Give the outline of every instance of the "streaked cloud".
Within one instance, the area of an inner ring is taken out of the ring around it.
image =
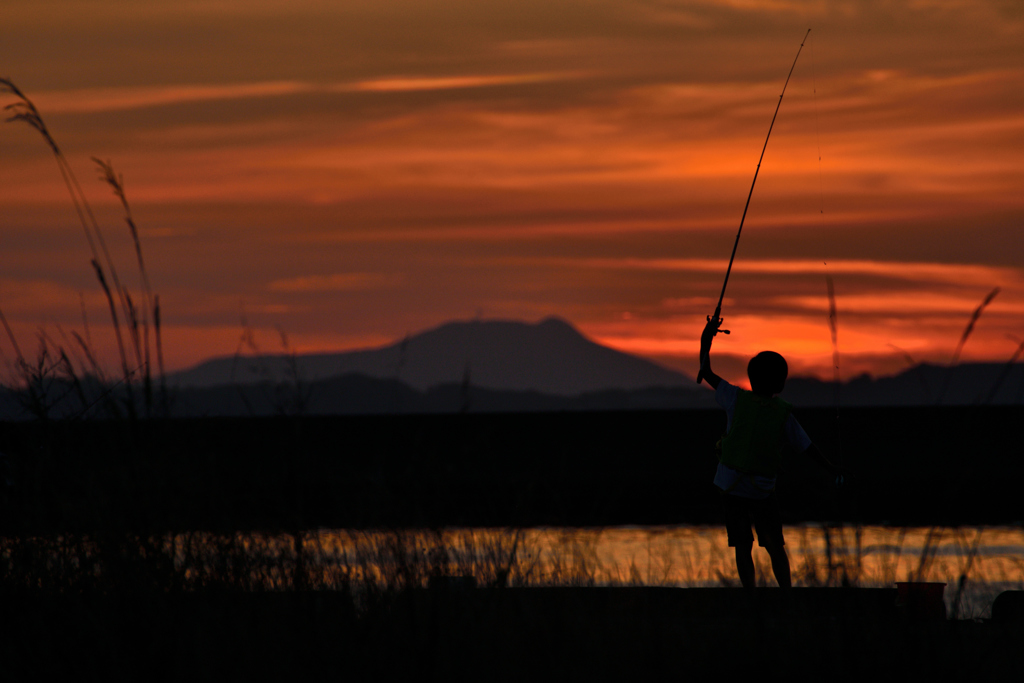
[[[434,91],[491,87],[549,82],[579,77],[577,73],[531,73],[499,75],[466,75],[442,77],[396,77],[352,82],[323,84],[293,81],[275,81],[211,85],[197,84],[139,87],[101,88],[41,92],[31,96],[40,110],[48,114],[93,113],[207,102],[274,97],[292,97],[304,94],[360,92],[401,92]]]
[[[963,285],[989,285],[993,283],[1024,284],[1024,273],[1021,269],[977,264],[903,262],[837,259],[828,261],[801,259],[753,259],[745,258],[733,264],[733,273],[757,274],[866,275],[917,282],[952,283]],[[525,260],[520,263],[545,263],[553,267],[607,269],[680,271],[725,274],[729,260],[690,258],[674,259],[625,257],[621,258],[574,258]]]
[[[959,313],[965,316],[979,304],[977,297],[966,291],[956,295],[938,293],[930,291],[919,291],[915,292],[889,292],[857,293],[844,295],[841,302],[843,313],[869,314],[879,316],[910,315],[914,317],[933,316],[938,313]],[[996,315],[1006,315],[1019,316],[1024,320],[1024,298],[1013,301],[999,301],[986,309],[987,318]],[[824,310],[822,297],[775,297],[780,304],[818,311]]]
[[[125,178],[155,285],[163,295],[174,364],[235,350],[239,309],[272,341],[278,325],[310,351],[392,339],[452,318],[562,315],[599,340],[689,369],[704,317],[714,305],[750,180],[785,73],[806,27],[814,27],[787,92],[761,171],[726,301],[732,334],[721,350],[736,359],[766,343],[787,351],[793,367],[830,374],[830,342],[823,314],[825,272],[837,280],[842,352],[859,368],[893,371],[904,363],[888,345],[896,344],[922,359],[947,359],[972,309],[991,286],[1004,287],[965,349],[965,358],[1007,358],[1022,318],[1024,185],[1024,15],[1018,2],[945,0],[902,2],[730,0],[560,3],[531,0],[510,4],[299,0],[144,2],[42,0],[12,5],[0,30],[9,75],[34,98],[84,185],[118,259],[134,257],[109,190],[91,183],[89,155],[110,159]],[[31,339],[40,324],[74,326],[81,319],[80,290],[92,325],[105,321],[104,301],[95,295],[86,247],[49,151],[27,126],[0,126],[0,213],[3,217],[0,304],[19,334]]]
[[[357,83],[329,87],[328,90],[348,90],[378,92],[409,92],[431,90],[445,90],[488,87],[559,81],[578,77],[583,74],[563,73],[538,73],[534,74],[522,74],[479,76],[417,77],[403,78],[399,77],[357,82]]]
[[[278,81],[274,82],[203,85],[103,88],[42,92],[31,96],[41,111],[51,114],[107,112],[141,108],[223,100],[234,100],[251,98],[288,96],[313,91],[314,85],[297,82]]]
[[[57,315],[66,310],[72,310],[77,315],[73,322],[80,323],[80,302],[92,308],[98,308],[105,305],[106,301],[101,292],[90,283],[88,288],[77,289],[66,284],[50,279],[17,279],[5,276],[0,282],[0,310],[13,319],[36,316],[44,316],[39,322]],[[30,337],[35,335],[35,330],[31,330]]]
[[[284,279],[275,280],[268,284],[267,289],[272,292],[293,293],[332,292],[357,291],[387,287],[392,287],[400,284],[400,279],[396,277],[374,273],[353,272],[322,275],[302,276]]]

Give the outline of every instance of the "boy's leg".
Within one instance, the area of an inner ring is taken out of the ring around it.
[[[751,509],[754,525],[757,532],[759,545],[765,548],[771,560],[773,572],[780,588],[791,588],[791,574],[789,561],[784,545],[784,539],[778,502],[774,491],[768,498],[756,502]]]
[[[738,575],[744,588],[753,588],[755,584],[755,571],[752,556],[752,550],[754,538],[751,528],[750,500],[729,494],[722,494],[726,516],[726,526],[729,546],[734,547]]]
[[[790,566],[787,554],[784,545],[773,545],[764,546],[771,560],[773,572],[778,584],[782,588],[791,588],[791,577]]]
[[[755,568],[752,556],[752,550],[753,544],[752,540],[743,546],[737,545],[735,548],[735,555],[738,574],[743,587],[747,589],[751,589],[755,587]]]

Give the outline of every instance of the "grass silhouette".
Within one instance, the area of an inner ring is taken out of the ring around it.
[[[945,380],[937,398],[937,404],[941,404],[948,389],[952,377],[952,373],[959,361],[960,355],[964,346],[971,335],[984,310],[1000,292],[1000,287],[995,287],[989,292],[978,306],[973,312],[956,346],[947,371]]]
[[[15,101],[5,106],[9,122],[24,122],[38,132],[53,154],[88,243],[91,255],[90,264],[106,299],[119,354],[121,375],[116,384],[123,388],[127,398],[120,404],[131,418],[138,414],[134,395],[136,379],[141,374],[144,415],[153,416],[155,407],[150,339],[151,327],[156,347],[160,380],[160,404],[166,410],[167,393],[164,378],[159,299],[152,291],[135,222],[124,189],[122,176],[116,173],[110,162],[92,157],[101,173],[101,179],[111,187],[121,203],[135,250],[138,270],[143,285],[141,311],[130,290],[121,280],[94,212],[69,162],[61,150],[32,100],[8,78],[0,78],[0,92],[15,96]],[[5,317],[2,323],[16,353],[16,367],[22,383],[29,391],[29,410],[38,417],[48,417],[50,408],[46,384],[61,379],[81,389],[84,379],[79,373],[90,373],[103,383],[104,374],[86,337],[71,333],[89,364],[76,370],[69,349],[44,338],[36,362],[31,365],[25,358]],[[81,396],[83,414],[96,403]],[[109,388],[100,391],[101,398],[110,398]],[[129,334],[130,350],[125,341],[125,331]],[[115,402],[106,400],[108,407],[114,408]]]

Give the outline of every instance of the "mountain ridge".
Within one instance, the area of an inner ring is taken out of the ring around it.
[[[505,320],[451,321],[383,347],[345,352],[298,355],[276,354],[211,359],[170,377],[167,383],[183,396],[192,394],[198,414],[217,413],[215,395],[232,402],[242,393],[271,410],[267,386],[279,393],[302,385],[334,399],[311,407],[314,412],[424,412],[643,409],[679,409],[714,406],[713,393],[682,373],[593,342],[562,319],[550,317],[533,323]],[[953,367],[919,364],[893,376],[873,377],[864,373],[839,384],[811,377],[790,377],[782,396],[798,407],[860,407],[1015,404],[1024,400],[1024,364],[968,363]],[[228,394],[215,391],[219,386],[232,389]]]
[[[547,317],[534,324],[508,320],[451,321],[382,347],[334,353],[298,354],[268,354],[214,358],[168,376],[168,385],[180,388],[210,388],[218,385],[292,381],[316,381],[356,373],[377,379],[396,379],[421,392],[445,384],[469,382],[480,388],[509,391],[533,391],[558,396],[572,396],[603,390],[637,390],[655,386],[698,389],[692,378],[651,361],[606,347],[587,338],[563,318]]]
[[[171,389],[165,416],[188,418],[221,417],[259,417],[279,415],[393,415],[410,414],[665,411],[716,409],[715,394],[705,387],[649,387],[635,390],[607,389],[570,396],[558,396],[537,391],[494,390],[476,386],[471,382],[445,383],[420,391],[395,378],[377,379],[354,373],[308,382],[260,382],[252,384],[227,384],[204,388]],[[863,374],[839,386],[816,378],[792,377],[781,396],[798,408],[865,409],[977,408],[1020,405],[1024,396],[1024,364],[987,363],[950,367],[927,365],[915,366],[897,376],[874,378]],[[111,389],[94,379],[88,378],[78,387],[96,399],[83,406],[75,398],[80,394],[67,383],[55,382],[48,385],[42,404],[50,405],[49,418],[114,417],[122,413],[128,397],[123,390]],[[38,417],[31,408],[39,402],[16,390],[0,387],[0,419],[18,421]],[[140,396],[135,396],[136,414],[146,414]],[[111,404],[100,400],[105,395],[118,407],[110,413]],[[940,403],[938,396],[946,385],[948,389]]]

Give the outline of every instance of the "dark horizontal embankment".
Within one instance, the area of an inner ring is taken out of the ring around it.
[[[0,528],[6,534],[69,532],[115,527],[130,531],[405,527],[719,523],[718,495],[711,483],[716,465],[712,448],[725,427],[721,410],[571,413],[115,421],[0,424],[0,448],[7,456]],[[839,492],[826,472],[802,456],[788,453],[778,489],[786,522],[841,520],[857,523],[928,524],[1007,524],[1024,519],[1019,490],[1024,473],[1019,434],[1024,408],[1014,407],[862,409],[798,411],[797,417],[826,453],[856,474],[855,484]]]
[[[0,626],[0,652],[8,679],[200,680],[343,678],[366,680],[610,680],[721,678],[763,679],[765,671],[780,672],[788,680],[860,681],[905,670],[924,680],[1011,680],[1019,667],[1020,623],[919,620],[894,606],[894,590],[822,589],[762,589],[752,596],[735,589],[623,588],[512,588],[409,591],[374,601],[359,611],[345,592],[250,592],[148,593],[138,596],[4,594],[5,617]]]

